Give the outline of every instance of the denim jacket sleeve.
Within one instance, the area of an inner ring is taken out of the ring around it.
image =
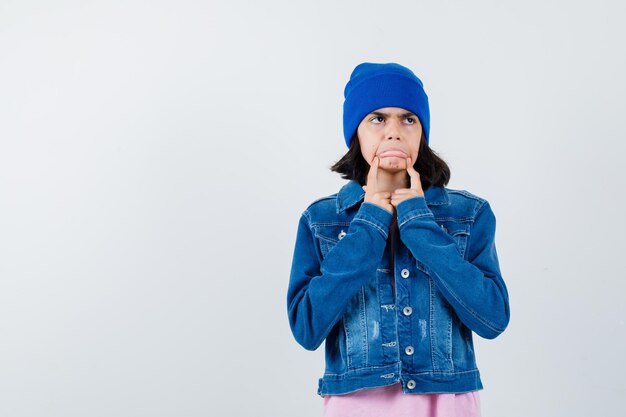
[[[298,343],[308,350],[317,350],[335,324],[340,320],[352,298],[365,283],[372,278],[384,251],[392,217],[391,213],[375,204],[363,202],[353,218],[346,234],[322,260],[319,251],[309,213],[305,210],[299,221],[287,296],[288,313],[291,330]]]
[[[468,259],[464,260],[455,246],[454,239],[438,226],[422,195],[402,201],[397,207],[398,224],[401,239],[416,259],[424,264],[437,287],[465,325],[483,338],[493,339],[504,331],[508,324],[510,316],[508,294],[506,286],[501,275],[495,244],[495,233],[496,221],[495,216],[488,202],[484,201],[477,211],[468,242]]]

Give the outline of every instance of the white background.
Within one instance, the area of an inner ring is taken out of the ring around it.
[[[343,89],[353,68],[360,62],[397,62],[412,68],[423,81],[431,104],[431,147],[451,165],[449,188],[468,190],[490,201],[497,218],[496,241],[503,275],[509,289],[512,315],[509,329],[495,340],[474,339],[485,390],[480,391],[484,416],[622,416],[625,366],[624,157],[626,95],[625,2],[616,1],[359,1],[1,1],[0,6],[0,416],[43,416],[321,416],[322,400],[315,392],[323,369],[323,349],[307,352],[291,337],[286,312],[286,291],[298,217],[311,200],[336,192],[345,181],[328,169],[346,150],[342,135]]]

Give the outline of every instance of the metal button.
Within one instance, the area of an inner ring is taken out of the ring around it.
[[[344,239],[342,238],[345,237],[346,233],[346,231],[345,233],[342,229],[341,231],[338,235],[339,240],[340,239]]]
[[[402,269],[401,274],[402,277],[404,278],[408,278],[410,274],[410,273],[408,269]]]
[[[414,348],[411,346],[407,346],[405,349],[405,353],[408,355],[412,355],[414,352]]]
[[[415,381],[413,380],[409,380],[407,383],[407,388],[410,389],[414,389],[416,385]]]
[[[412,308],[408,306],[403,308],[403,312],[405,316],[410,316],[412,313]]]

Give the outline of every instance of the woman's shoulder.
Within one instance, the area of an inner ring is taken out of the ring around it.
[[[316,198],[308,204],[304,211],[304,215],[312,219],[316,219],[321,222],[325,222],[342,221],[346,214],[346,209],[356,205],[363,199],[364,191],[360,185],[355,181],[349,181],[340,188],[337,192]]]
[[[443,187],[451,199],[463,199],[467,200],[468,199],[473,200],[479,204],[483,204],[487,201],[486,197],[477,195],[476,193],[469,191],[465,189],[457,189],[453,188]]]
[[[490,208],[490,204],[488,198],[484,195],[473,192],[466,189],[461,189],[444,187],[450,203],[449,207],[453,210],[461,207],[465,207],[463,211],[466,215],[475,216],[482,208]]]
[[[316,198],[309,203],[306,207],[304,211],[308,213],[326,212],[331,211],[336,211],[337,204],[337,200],[339,193],[337,192],[332,194]]]
[[[308,208],[318,205],[322,205],[331,203],[336,201],[339,193],[335,193],[319,197],[317,197],[310,202],[307,207]]]

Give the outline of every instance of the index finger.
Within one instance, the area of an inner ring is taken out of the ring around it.
[[[407,171],[410,177],[410,183],[411,183],[410,187],[411,189],[420,190],[421,188],[421,184],[419,174],[413,167],[411,157],[407,158]]]
[[[367,179],[367,187],[375,192],[378,190],[377,181],[377,176],[379,163],[379,159],[376,155],[370,164],[370,168],[368,172]]]

